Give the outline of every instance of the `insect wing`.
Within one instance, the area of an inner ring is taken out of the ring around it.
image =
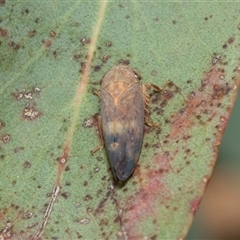
[[[122,93],[116,103],[110,94],[104,89],[101,90],[101,113],[103,130],[104,140],[110,164],[115,177],[121,181],[125,181],[132,173],[135,167],[139,157],[143,138],[144,124],[144,102],[142,88],[139,82],[135,82],[134,84],[130,84],[128,88]]]

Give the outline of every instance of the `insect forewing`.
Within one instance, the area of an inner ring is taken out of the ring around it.
[[[120,65],[111,69],[103,78],[101,82],[101,113],[103,134],[105,145],[109,160],[114,176],[121,181],[125,181],[132,173],[135,167],[140,155],[143,138],[144,124],[144,99],[141,85],[138,78],[130,68],[126,66]]]

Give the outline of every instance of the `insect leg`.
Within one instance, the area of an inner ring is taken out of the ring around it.
[[[154,84],[147,84],[143,86],[143,90],[145,105],[145,123],[147,126],[154,127],[159,127],[159,124],[154,123],[149,121],[149,106],[150,96],[146,93],[147,89],[153,88],[154,89],[158,92],[162,92],[163,91],[169,86],[173,86],[175,87],[177,92],[181,94],[181,95],[184,99],[186,101],[184,97],[181,93],[181,89],[175,84],[170,80],[169,80],[165,82],[165,84],[161,87],[160,87]]]
[[[91,152],[92,155],[99,150],[101,150],[104,146],[104,141],[103,137],[102,124],[101,117],[100,115],[97,117],[98,121],[98,126],[99,134],[101,141],[101,145],[93,149]]]
[[[162,91],[167,87],[169,86],[170,87],[174,86],[176,88],[176,92],[180,94],[184,100],[186,104],[187,102],[187,101],[183,94],[181,92],[181,88],[176,85],[173,81],[169,80],[163,85],[163,87],[161,88],[156,85],[152,84],[147,84],[151,86],[149,87],[153,86],[152,87],[161,92]],[[199,118],[202,118],[199,116],[195,116],[197,115],[193,114],[195,118],[196,117],[200,123],[201,124],[205,124],[205,122]]]
[[[92,89],[92,93],[97,96],[98,96],[99,99],[101,99],[100,92],[100,90]]]
[[[144,98],[144,102],[145,106],[144,105],[145,115],[144,114],[145,121],[145,125],[149,126],[150,127],[159,127],[159,124],[154,123],[149,121],[149,106],[150,96],[147,94],[146,89],[149,88],[149,87],[145,85],[145,86],[142,87],[143,91]]]
[[[177,86],[173,81],[169,80],[167,80],[162,87],[160,87],[154,84],[147,84],[145,85],[146,89],[150,89],[151,87],[155,89],[157,92],[161,92],[165,90],[166,88],[170,86],[170,87],[173,86],[176,88],[176,92],[180,93],[180,94],[184,99],[185,100],[186,100],[184,96],[181,94],[181,90],[180,87]]]
[[[176,85],[173,81],[169,80],[168,79],[162,87],[160,87],[154,84],[147,84],[145,85],[145,89],[150,89],[151,87],[155,89],[158,92],[162,92],[168,87],[172,87],[173,85],[176,90],[175,92],[180,94],[183,99],[184,99],[185,103],[187,103],[187,101],[183,94],[181,92],[181,88]],[[196,117],[202,125],[203,123],[204,125],[204,121],[201,120],[199,116],[194,115],[194,117]],[[148,109],[148,105],[145,104],[145,107],[146,105]],[[148,101],[149,103],[149,98]]]

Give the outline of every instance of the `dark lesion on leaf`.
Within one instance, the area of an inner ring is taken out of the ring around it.
[[[21,115],[23,119],[30,121],[32,121],[37,119],[43,115],[43,113],[36,109],[36,107],[26,104],[28,105],[22,110]]]
[[[20,47],[21,46],[13,41],[9,41],[8,46],[12,48],[14,50],[18,50]]]
[[[127,65],[129,65],[130,64],[130,60],[126,59],[119,59],[118,62],[118,64]]]
[[[98,118],[100,115],[101,114],[97,113],[92,116],[88,118],[85,118],[82,125],[84,128],[91,128],[93,127],[98,128]]]
[[[35,36],[36,32],[36,30],[32,30],[28,32],[28,37],[30,37],[30,38]]]
[[[5,122],[1,120],[0,121],[0,130],[2,130],[5,126]]]
[[[2,37],[3,37],[7,36],[8,32],[7,29],[1,28],[0,29],[0,33]]]
[[[9,134],[4,134],[1,138],[3,143],[8,143],[10,141],[11,137]]]

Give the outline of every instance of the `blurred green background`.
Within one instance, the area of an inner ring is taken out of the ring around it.
[[[240,114],[240,96],[239,93],[226,129],[219,150],[218,158],[212,177],[209,182],[208,186],[201,203],[199,209],[194,218],[194,220],[188,235],[186,239],[190,240],[193,239],[240,239],[240,160],[240,149],[239,142],[240,130],[239,126]]]

